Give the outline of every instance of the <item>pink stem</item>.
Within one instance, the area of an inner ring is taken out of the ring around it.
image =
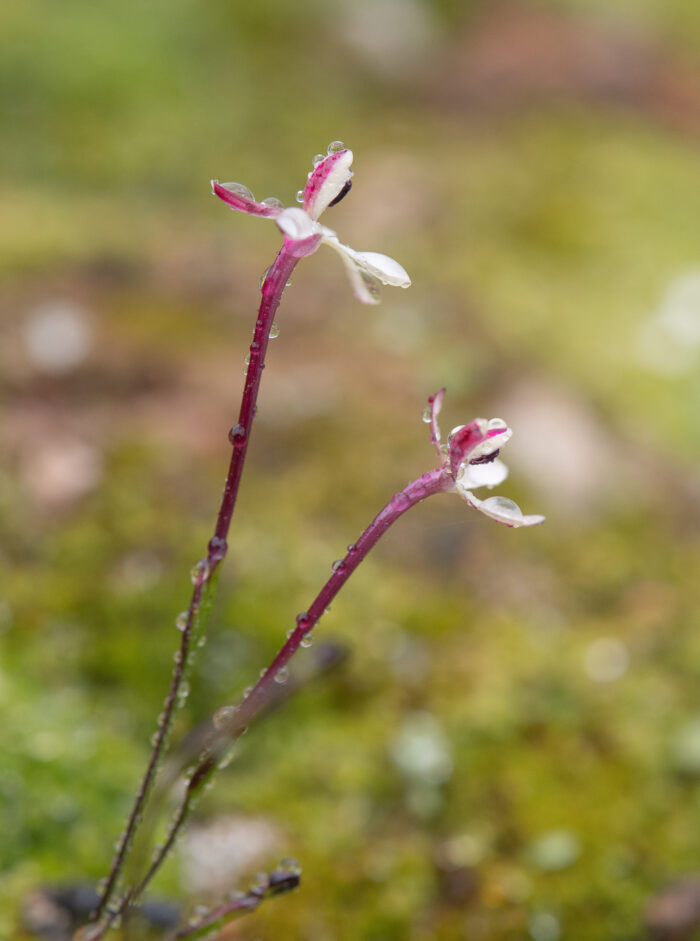
[[[153,742],[152,752],[103,888],[101,898],[92,920],[93,924],[103,916],[111,899],[139,823],[166,744],[183,680],[192,655],[192,634],[206,588],[227,552],[227,538],[237,498],[255,412],[258,394],[271,327],[285,287],[299,259],[283,246],[267,274],[261,289],[262,295],[252,342],[250,348],[248,370],[237,424],[231,430],[229,436],[233,447],[231,459],[213,536],[209,542],[207,555],[201,576],[195,582],[169,691]],[[101,929],[89,936],[95,941],[102,937],[110,921]]]

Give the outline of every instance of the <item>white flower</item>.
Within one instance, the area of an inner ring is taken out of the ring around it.
[[[314,169],[310,172],[305,189],[299,195],[301,206],[286,208],[275,198],[257,202],[250,191],[240,184],[212,182],[213,192],[233,209],[254,215],[274,219],[284,236],[286,248],[299,258],[312,253],[322,244],[327,244],[340,255],[345,265],[354,293],[365,304],[378,304],[379,283],[407,288],[411,283],[408,274],[400,264],[388,256],[373,252],[359,252],[340,242],[335,232],[316,221],[324,210],[342,199],[351,187],[353,154],[338,141],[329,146],[327,156],[314,158]]]
[[[489,420],[478,418],[466,425],[456,427],[450,433],[444,446],[440,442],[440,431],[437,420],[441,409],[445,389],[430,398],[428,407],[424,414],[424,420],[431,424],[431,438],[443,462],[443,472],[448,484],[447,489],[455,489],[470,506],[487,516],[510,527],[532,526],[543,522],[546,517],[539,515],[524,515],[516,503],[507,498],[496,496],[480,499],[472,492],[481,487],[493,488],[503,482],[508,474],[508,469],[498,456],[500,450],[512,436],[512,431],[502,419],[496,418]]]

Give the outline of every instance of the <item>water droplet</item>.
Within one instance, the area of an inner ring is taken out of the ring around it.
[[[240,445],[245,441],[246,435],[246,431],[243,425],[238,423],[232,427],[229,432],[229,440],[232,445]]]
[[[183,611],[179,614],[178,614],[175,620],[175,625],[178,630],[182,632],[186,629],[188,622],[189,615],[188,611]]]
[[[216,729],[219,730],[225,729],[231,721],[237,710],[235,706],[231,705],[227,705],[222,707],[214,713],[212,721]]]
[[[251,685],[246,687],[243,692],[243,698],[248,698],[254,690],[254,686]]]
[[[295,629],[294,628],[290,628],[286,633],[286,638],[289,639],[295,633]]]
[[[375,299],[379,299],[381,292],[381,286],[379,280],[374,276],[368,272],[363,270],[359,271],[362,280],[370,296]]]
[[[261,289],[266,281],[270,271],[271,266],[268,266],[263,272],[260,277],[259,285]]]
[[[200,648],[204,647],[206,645],[207,639],[206,635],[203,635],[198,639],[197,643],[197,647]]]
[[[199,585],[207,579],[209,574],[209,567],[207,559],[200,559],[195,563],[190,572],[190,578],[193,585]]]
[[[427,424],[430,424],[432,420],[432,410],[431,406],[427,406],[423,409],[422,416],[422,421]]]
[[[273,322],[270,328],[269,334],[269,338],[272,339],[279,337],[280,329],[277,322]]]
[[[304,648],[310,648],[313,644],[313,636],[311,632],[303,636],[300,642],[300,646]]]
[[[256,894],[261,894],[267,891],[269,887],[269,878],[266,872],[260,872],[255,876],[250,885],[250,891]]]
[[[225,189],[245,199],[254,201],[254,196],[250,189],[242,184],[234,182],[226,182],[226,183],[219,184]]]
[[[356,544],[352,543],[347,546],[347,552],[349,553],[353,553],[358,550]]]
[[[220,537],[213,536],[208,545],[210,559],[214,561],[220,561],[225,557],[228,547],[226,540]]]
[[[251,355],[249,351],[244,358],[244,362],[247,367],[250,363]]]
[[[506,422],[499,418],[494,418],[488,421],[488,430],[504,430],[508,427]]]
[[[150,739],[150,744],[154,747],[156,746],[159,740],[159,732],[154,732]]]
[[[262,200],[262,204],[268,207],[275,208],[283,208],[283,203],[278,198],[274,197],[268,197]]]
[[[259,677],[262,679],[267,673],[268,672],[266,666],[259,671]]]
[[[312,161],[314,168],[325,159],[325,155],[321,154],[315,154]]]
[[[180,705],[182,706],[186,700],[189,695],[190,689],[188,681],[183,681],[178,692],[178,697],[180,701]]]
[[[289,287],[293,284],[292,283],[291,277],[290,279],[286,281],[285,287]]]
[[[299,876],[302,874],[302,868],[297,859],[289,857],[281,860],[278,868],[284,871],[290,875]]]
[[[330,143],[327,148],[327,155],[345,150],[345,146],[343,142],[339,140],[335,140]]]
[[[274,678],[276,683],[281,684],[286,683],[289,677],[289,672],[288,667],[284,666],[278,670]]]
[[[324,613],[330,613],[331,609],[331,607],[332,606],[328,605],[324,607]]]
[[[181,665],[182,661],[182,655],[181,651],[177,650],[173,655],[173,660],[176,665]]]
[[[296,201],[299,203],[303,203],[304,199],[304,191],[305,190],[301,189],[297,191],[296,196]]]
[[[307,611],[299,613],[296,617],[296,621],[297,627],[304,627],[309,620],[309,616]]]
[[[334,574],[338,572],[344,567],[344,562],[342,559],[338,559],[333,562],[331,567]]]

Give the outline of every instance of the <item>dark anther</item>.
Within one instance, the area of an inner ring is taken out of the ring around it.
[[[469,464],[472,465],[485,464],[493,462],[499,454],[499,448],[493,452],[489,454],[479,457],[469,461]]]
[[[348,180],[342,189],[339,193],[328,205],[330,207],[337,205],[349,192],[352,186],[352,180]]]
[[[298,887],[300,883],[300,875],[282,870],[275,870],[269,874],[269,891],[274,895],[290,891]]]

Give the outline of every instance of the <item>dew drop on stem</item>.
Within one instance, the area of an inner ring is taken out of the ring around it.
[[[245,442],[246,436],[246,431],[243,425],[238,423],[230,429],[228,437],[229,437],[229,442],[234,446],[240,446]]]
[[[281,684],[286,683],[289,677],[289,672],[288,667],[284,666],[279,669],[275,675],[274,679],[276,683]]]
[[[280,329],[277,322],[273,322],[270,328],[269,335],[269,339],[274,339],[278,337],[280,332]]]
[[[189,617],[189,611],[181,611],[177,616],[175,620],[175,625],[178,630],[182,632],[187,628],[188,621]]]
[[[300,641],[300,646],[304,648],[310,648],[313,644],[313,636],[311,632],[304,635]]]

